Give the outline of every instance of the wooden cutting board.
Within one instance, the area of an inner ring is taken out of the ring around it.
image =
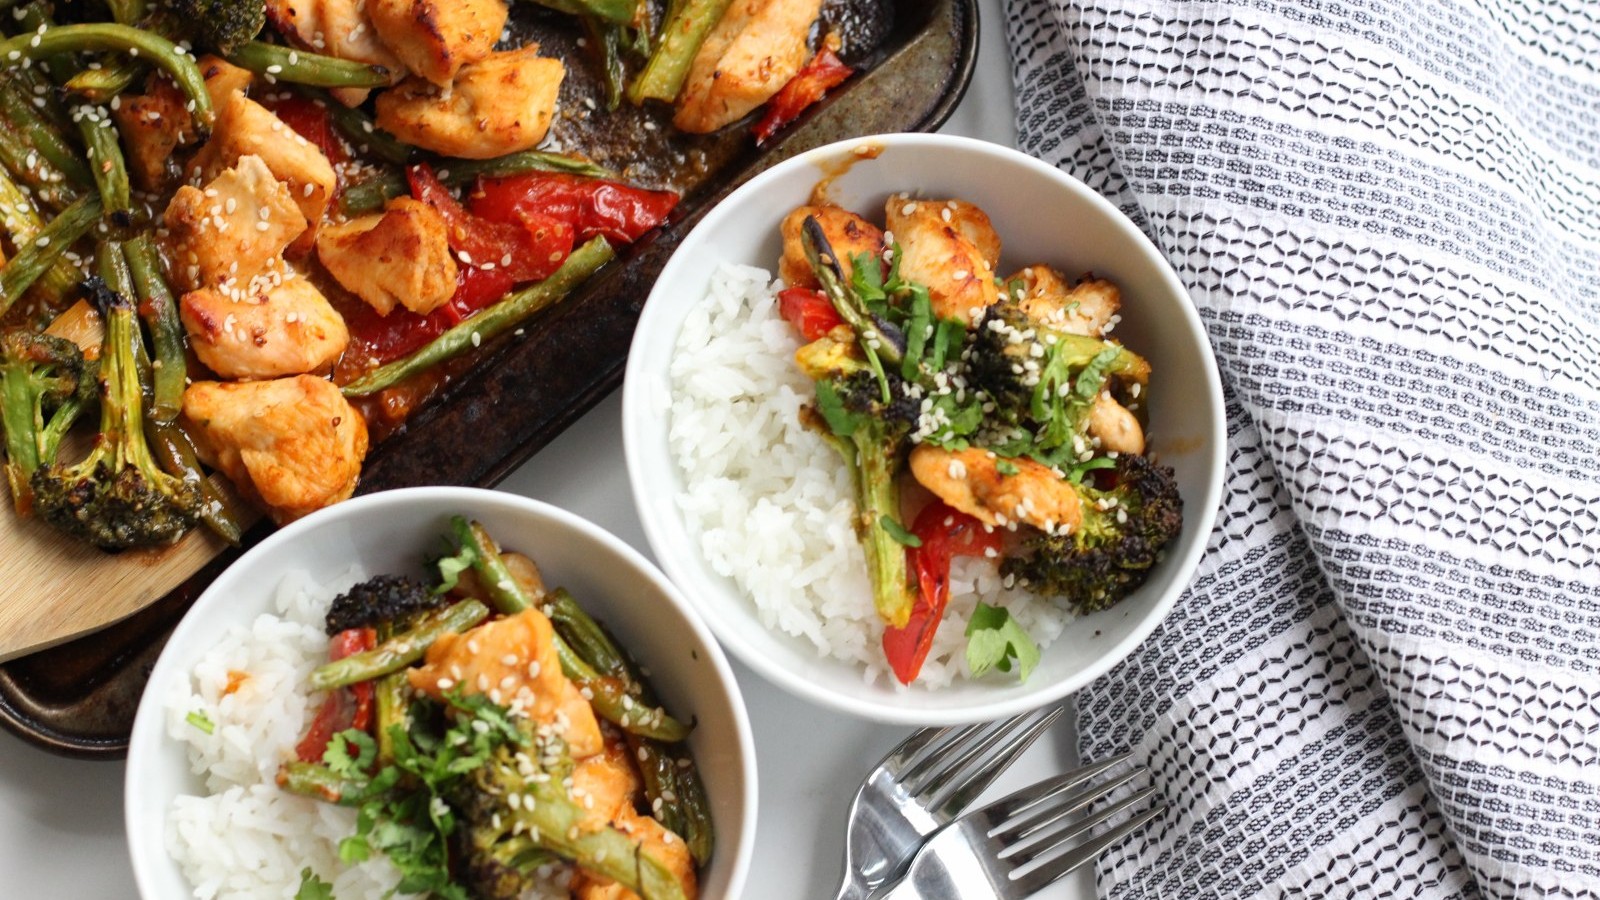
[[[8,493],[0,487],[0,663],[63,642],[101,628],[133,614],[176,588],[228,545],[203,526],[194,529],[180,541],[167,547],[108,553],[64,535],[35,519],[22,519],[14,513]]]

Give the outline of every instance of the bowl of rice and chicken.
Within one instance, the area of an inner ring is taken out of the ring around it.
[[[687,236],[660,276],[640,317],[624,384],[623,438],[636,505],[656,558],[731,653],[779,686],[815,703],[875,720],[906,725],[952,724],[1002,717],[1063,698],[1112,667],[1159,624],[1193,573],[1219,504],[1224,440],[1220,381],[1203,327],[1171,268],[1135,224],[1071,176],[1008,148],[955,136],[897,134],[849,140],[801,154],[761,174],[730,195]]]
[[[441,487],[382,492],[315,513],[266,538],[217,579],[176,629],[153,670],[131,736],[125,803],[131,855],[141,897],[519,898],[688,900],[739,897],[754,839],[755,759],[746,712],[730,667],[710,634],[671,584],[638,553],[589,522],[537,501],[484,490]]]

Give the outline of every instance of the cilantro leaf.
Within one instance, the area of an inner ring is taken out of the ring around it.
[[[968,665],[974,677],[981,676],[993,668],[1003,672],[1011,672],[1013,658],[1019,669],[1019,681],[1026,681],[1040,659],[1039,650],[1025,631],[1011,616],[1008,610],[979,602],[968,623],[965,633],[969,640],[966,655]]]
[[[922,540],[889,515],[882,515],[879,521],[879,526],[897,542],[905,546],[914,548],[922,546]]]
[[[1001,475],[1008,476],[1014,476],[1020,471],[1017,465],[1009,459],[1000,459],[996,464],[996,469]]]
[[[362,730],[352,728],[333,734],[323,755],[323,761],[334,773],[343,777],[355,777],[364,778],[376,755],[376,742]]]
[[[463,545],[457,554],[439,559],[437,565],[440,575],[440,584],[432,590],[435,595],[441,595],[447,593],[455,588],[462,572],[470,568],[476,560],[477,553],[472,547]]]
[[[1071,467],[1066,473],[1067,480],[1073,483],[1081,483],[1084,475],[1093,470],[1108,468],[1115,468],[1116,460],[1108,456],[1100,456],[1080,463]]]
[[[333,887],[331,883],[323,881],[310,867],[302,868],[300,885],[293,900],[334,900]]]
[[[861,422],[860,417],[846,409],[837,391],[828,380],[816,381],[816,408],[827,424],[831,432],[841,437],[851,437],[860,426]]]

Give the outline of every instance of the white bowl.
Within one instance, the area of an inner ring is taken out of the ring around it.
[[[798,155],[753,178],[706,215],[669,260],[647,300],[633,340],[623,390],[623,430],[628,467],[638,512],[657,561],[691,599],[723,644],[751,668],[800,697],[847,713],[894,724],[953,724],[1001,717],[1060,699],[1084,686],[1125,657],[1165,616],[1192,575],[1212,525],[1220,499],[1225,433],[1219,375],[1205,332],[1180,282],[1159,252],[1129,220],[1087,186],[1050,166],[1006,147],[965,138],[928,134],[896,134],[843,141]],[[1183,532],[1143,587],[1114,608],[1075,620],[1047,650],[1026,683],[992,677],[929,690],[866,682],[858,666],[819,657],[808,642],[764,627],[742,589],[710,569],[676,504],[684,479],[668,447],[671,358],[683,320],[707,295],[712,274],[723,263],[749,264],[775,272],[781,249],[778,225],[785,214],[807,200],[823,178],[832,203],[874,217],[892,193],[970,200],[986,210],[1003,240],[1003,271],[1042,261],[1067,272],[1091,271],[1120,285],[1125,312],[1116,337],[1151,361],[1153,370],[1149,409],[1153,453],[1174,469],[1184,502]]]
[[[739,898],[754,844],[757,784],[753,741],[743,701],[730,666],[710,634],[675,587],[639,553],[600,528],[572,514],[540,502],[507,494],[470,488],[430,487],[383,492],[338,504],[285,527],[242,556],[205,591],[173,633],[152,672],[132,729],[127,766],[125,815],[135,879],[144,900],[179,900],[194,894],[164,844],[167,811],[177,795],[202,793],[202,781],[190,773],[182,746],[167,735],[162,702],[175,682],[184,682],[203,655],[230,626],[242,625],[272,608],[273,594],[284,572],[302,568],[319,584],[336,579],[358,563],[371,573],[414,572],[424,555],[439,550],[453,514],[479,519],[502,545],[534,557],[549,585],[568,587],[590,613],[606,625],[648,671],[667,708],[680,719],[696,722],[690,743],[705,782],[717,835],[715,853],[703,876],[703,897]]]

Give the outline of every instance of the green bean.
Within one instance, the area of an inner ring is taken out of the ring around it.
[[[673,102],[681,90],[695,56],[712,28],[723,16],[732,0],[686,0],[662,26],[660,41],[644,68],[629,87],[628,97],[636,105],[650,99]]]
[[[491,159],[473,161],[452,159],[447,162],[435,162],[436,176],[447,186],[460,187],[472,182],[478,177],[503,177],[540,172],[562,173],[595,178],[613,178],[616,174],[590,161],[562,155],[537,151],[523,151]],[[389,199],[407,193],[409,187],[402,172],[387,171],[348,186],[341,193],[341,212],[348,217],[381,210]]]
[[[195,483],[203,496],[199,514],[203,522],[216,534],[231,545],[238,546],[244,530],[253,520],[255,513],[202,472],[194,445],[187,432],[177,422],[160,422],[147,417],[145,421],[146,439],[160,468],[169,474]]]
[[[45,225],[33,201],[16,183],[4,168],[0,166],[0,225],[10,237],[14,247],[20,248],[31,242]],[[81,279],[80,270],[65,258],[57,258],[37,280],[32,288],[35,298],[42,301],[49,310],[57,311],[66,306],[66,301],[74,294]]]
[[[374,121],[358,107],[348,107],[338,101],[325,91],[309,85],[297,85],[295,89],[305,96],[321,104],[328,112],[333,125],[360,150],[388,163],[401,166],[408,164],[416,155],[416,149],[377,127]]]
[[[24,34],[0,42],[0,64],[26,58],[36,59],[61,53],[81,51],[121,51],[137,57],[146,58],[169,75],[190,101],[192,118],[203,135],[214,125],[215,114],[204,78],[191,56],[171,41],[153,32],[130,26],[107,23],[89,23],[59,26],[30,34]]]
[[[391,729],[399,727],[403,733],[410,730],[412,698],[409,682],[403,672],[393,672],[378,679],[375,688],[374,718],[376,737],[375,765],[380,768],[394,760],[394,739]]]
[[[715,838],[703,785],[689,755],[660,740],[630,733],[626,736],[632,753],[638,763],[653,814],[665,826],[685,840],[695,858],[702,863],[709,858]],[[624,679],[635,702],[653,706],[658,704],[647,683],[628,658],[599,624],[589,616],[565,589],[558,588],[544,597],[545,608],[557,632],[583,660],[603,675]]]
[[[153,395],[149,416],[159,422],[170,422],[176,419],[182,408],[182,399],[187,377],[184,329],[181,322],[177,304],[162,275],[159,255],[148,234],[142,233],[124,245],[124,252],[139,301],[139,310],[151,335],[155,358]]]
[[[86,146],[90,170],[106,211],[110,213],[127,212],[132,210],[131,191],[125,158],[121,146],[119,133],[111,121],[108,112],[96,110],[91,114],[85,114],[78,121],[79,132]]]
[[[18,129],[43,159],[60,171],[69,181],[81,187],[86,187],[93,183],[90,169],[77,149],[71,145],[61,130],[52,123],[32,101],[33,97],[17,82],[9,81],[0,91],[0,113],[10,127]]]
[[[234,64],[273,80],[323,87],[376,88],[391,84],[391,72],[385,67],[331,57],[258,41],[249,41],[236,48],[227,58]]]
[[[145,0],[105,0],[114,21],[124,25],[135,25],[145,16],[148,4]]]
[[[343,806],[358,806],[370,799],[377,793],[372,782],[364,779],[336,774],[328,767],[322,764],[293,761],[281,765],[276,778],[277,784],[282,789],[291,793]]]
[[[585,279],[614,258],[615,252],[604,238],[597,237],[573,251],[559,269],[544,280],[509,295],[504,299],[464,320],[409,355],[380,366],[342,388],[345,396],[365,396],[382,390],[447,360],[451,359],[520,325],[532,315],[562,298]]]
[[[131,88],[135,81],[146,71],[147,67],[137,59],[122,59],[98,69],[84,69],[71,76],[63,85],[66,90],[92,102],[107,103],[113,97]]]
[[[0,316],[42,275],[57,262],[70,247],[100,220],[102,210],[98,196],[84,196],[70,206],[48,224],[29,242],[22,246],[13,258],[0,268]]]
[[[564,13],[591,18],[596,18],[619,25],[628,25],[633,23],[637,12],[637,0],[535,0],[538,4]]]
[[[83,195],[83,192],[75,187],[60,170],[46,160],[24,140],[20,132],[8,121],[0,125],[0,163],[16,180],[30,189],[43,207],[50,210],[62,210]]]
[[[585,16],[582,20],[588,41],[599,48],[606,98],[606,110],[613,111],[619,108],[625,86],[625,72],[621,54],[621,47],[623,27],[594,17]]]
[[[370,649],[324,664],[312,672],[308,683],[313,690],[324,690],[370,680],[398,671],[418,660],[439,637],[447,633],[463,633],[488,617],[490,610],[482,603],[473,599],[467,599],[447,607],[431,611],[421,616],[413,626]]]
[[[597,714],[628,732],[667,741],[679,741],[687,736],[689,729],[658,707],[639,701],[629,692],[628,679],[598,672],[580,657],[559,634],[553,634],[553,642],[564,674],[582,690]],[[535,606],[535,599],[517,580],[506,566],[497,546],[482,525],[459,516],[451,520],[459,544],[474,550],[473,568],[488,592],[490,601],[503,615],[514,615]]]

